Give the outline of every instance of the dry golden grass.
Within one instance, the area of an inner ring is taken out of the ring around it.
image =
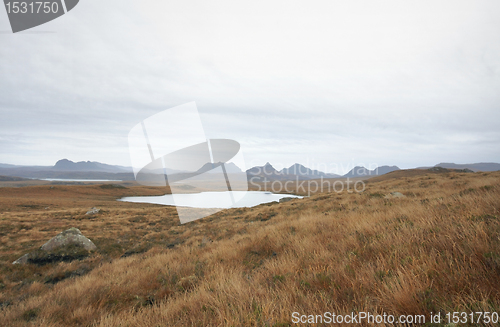
[[[500,172],[430,174],[368,182],[364,193],[320,193],[303,199],[245,209],[232,209],[180,226],[173,208],[113,201],[124,195],[159,194],[164,190],[152,188],[103,189],[98,186],[68,186],[51,189],[47,186],[0,189],[0,252],[0,306],[0,320],[4,325],[83,326],[292,326],[291,313],[320,314],[326,311],[348,314],[361,311],[394,314],[427,314],[431,312],[476,311],[500,312]],[[10,264],[13,260],[33,250],[61,231],[74,225],[95,242],[99,249],[96,254],[84,260],[43,266]],[[83,214],[95,205],[104,212],[90,219]],[[394,191],[402,192],[406,198],[384,199],[384,195]]]

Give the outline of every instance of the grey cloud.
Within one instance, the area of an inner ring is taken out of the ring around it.
[[[247,158],[260,164],[270,161],[289,163],[315,160],[329,162],[373,161],[410,167],[444,161],[500,161],[500,155],[494,148],[500,141],[498,126],[500,119],[500,24],[492,13],[499,9],[496,1],[458,2],[403,4],[396,2],[385,8],[366,3],[361,8],[341,2],[325,2],[316,9],[300,3],[280,11],[276,2],[271,3],[265,13],[257,9],[263,3],[241,4],[228,3],[217,10],[201,2],[170,3],[118,1],[104,3],[84,1],[64,17],[37,28],[56,33],[38,34],[0,34],[0,144],[0,162],[50,164],[63,157],[75,160],[96,160],[108,163],[128,165],[127,132],[138,122],[151,115],[179,104],[196,100],[208,137],[226,137],[240,141]],[[162,12],[161,23],[151,16],[152,11]],[[7,30],[5,18],[0,15],[0,29]],[[434,11],[427,10],[432,3]]]

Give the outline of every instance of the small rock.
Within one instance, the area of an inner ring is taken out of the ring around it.
[[[293,197],[283,197],[285,198],[281,198],[279,201],[279,203],[284,203],[290,201],[294,199]]]
[[[99,209],[95,207],[94,207],[85,214],[87,215],[94,215],[100,212],[100,209]]]
[[[392,192],[384,197],[387,199],[394,198],[402,198],[406,196],[399,192]]]

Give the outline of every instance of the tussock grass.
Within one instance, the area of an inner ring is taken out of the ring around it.
[[[398,315],[461,311],[500,311],[500,220],[500,172],[490,173],[433,173],[368,182],[364,193],[321,193],[303,199],[251,208],[225,210],[204,219],[180,226],[173,208],[111,201],[122,194],[157,192],[159,190],[130,187],[126,189],[103,189],[99,187],[65,187],[66,197],[46,198],[34,187],[11,197],[2,192],[0,202],[9,210],[0,215],[2,229],[0,267],[0,320],[11,327],[29,324],[52,326],[292,326],[291,313],[318,314],[328,311],[343,314],[360,311]],[[10,262],[39,246],[65,228],[76,226],[99,247],[97,253],[84,260],[41,266],[12,266]],[[82,216],[83,208],[95,206],[95,201],[100,201],[104,214],[90,220]],[[46,206],[48,200],[56,209],[51,210],[17,207],[23,203]],[[387,199],[381,196],[396,191],[403,193],[405,198]]]

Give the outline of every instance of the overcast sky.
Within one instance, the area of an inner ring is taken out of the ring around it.
[[[23,32],[12,34],[5,10],[0,7],[0,163],[31,165],[52,165],[59,159],[98,161],[111,164],[130,165],[127,137],[130,130],[142,120],[163,110],[192,101],[196,102],[208,138],[232,138],[240,143],[248,166],[261,165],[268,161],[280,168],[298,162],[315,169],[327,165],[330,172],[345,172],[357,164],[397,165],[406,168],[449,162],[500,162],[500,1],[174,1],[82,0],[73,10],[56,20]]]

